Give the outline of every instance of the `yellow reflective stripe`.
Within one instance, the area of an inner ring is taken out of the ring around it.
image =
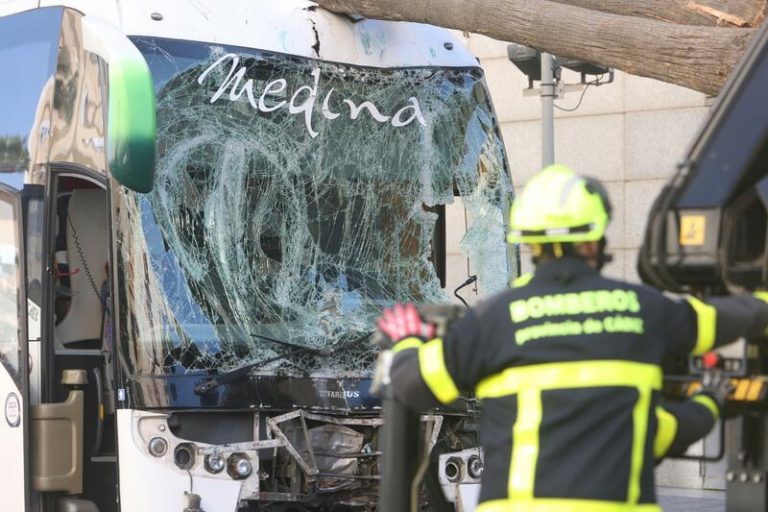
[[[414,337],[410,337],[402,340],[395,344],[392,350],[395,353],[408,349],[413,348],[418,348],[424,343],[418,338]]]
[[[696,344],[692,352],[695,355],[701,355],[711,350],[714,346],[716,329],[716,308],[701,301],[694,297],[687,297],[687,300],[694,310],[697,317],[697,337]]]
[[[526,285],[530,282],[534,275],[533,273],[527,273],[519,276],[512,281],[511,286],[512,288],[516,288],[521,287]]]
[[[663,512],[657,504],[632,504],[617,502],[593,500],[558,499],[535,499],[528,502],[516,502],[512,500],[495,500],[483,502],[476,507],[476,512]]]
[[[758,380],[752,380],[745,399],[748,401],[756,401],[759,399],[762,389],[763,383]]]
[[[459,391],[445,365],[443,350],[443,339],[436,338],[420,346],[418,355],[420,372],[423,379],[437,399],[443,404],[447,404],[455,400],[459,395]]]
[[[511,500],[529,500],[533,498],[536,464],[539,452],[539,430],[542,418],[542,406],[540,389],[528,389],[520,392],[517,406],[518,416],[513,428],[513,449],[508,487],[508,495]]]
[[[662,372],[657,365],[619,360],[581,361],[544,364],[509,368],[501,373],[485,379],[477,386],[476,393],[478,398],[495,398],[518,394],[518,417],[513,429],[513,450],[508,487],[509,499],[515,501],[533,500],[535,472],[539,449],[539,430],[542,418],[541,390],[617,386],[638,389],[639,397],[633,409],[633,430],[632,453],[628,491],[628,503],[636,503],[640,495],[640,477],[643,468],[644,452],[652,390],[661,388]]]
[[[605,360],[603,361],[579,361],[542,364],[509,368],[500,373],[482,380],[476,388],[477,398],[496,398],[517,393],[525,389],[534,388],[541,390],[607,386],[646,387],[657,390],[661,389],[662,379],[662,371],[657,365],[619,360]]]
[[[627,501],[632,504],[636,504],[640,496],[640,479],[644,461],[644,450],[648,427],[648,420],[650,412],[651,392],[651,387],[641,385],[638,389],[639,395],[633,410],[633,434],[631,466]]]
[[[657,459],[664,457],[668,451],[677,433],[678,423],[675,416],[661,406],[656,406],[657,430],[654,442],[654,457]]]
[[[750,387],[750,381],[747,379],[738,379],[737,383],[733,392],[733,396],[735,400],[743,401],[745,400]]]
[[[715,420],[719,419],[720,413],[719,408],[717,404],[713,398],[704,394],[697,394],[692,399],[693,401],[702,405],[708,409],[712,414]]]

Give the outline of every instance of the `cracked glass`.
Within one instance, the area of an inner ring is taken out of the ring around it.
[[[504,241],[506,212],[513,193],[502,142],[480,68],[381,69],[357,67],[249,49],[143,37],[135,40],[152,70],[157,96],[158,158],[154,191],[146,195],[119,188],[112,193],[117,225],[120,325],[124,359],[136,375],[226,371],[255,363],[257,372],[333,376],[360,376],[370,372],[375,350],[367,339],[383,306],[398,302],[432,303],[449,301],[450,292],[442,288],[435,262],[441,249],[436,206],[450,204],[460,195],[471,222],[461,245],[476,270],[481,291],[486,294],[506,285],[510,276],[511,254]]]

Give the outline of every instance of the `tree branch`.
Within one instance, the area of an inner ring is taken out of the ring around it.
[[[767,4],[765,0],[644,0],[640,1],[622,0],[552,0],[560,3],[618,15],[635,16],[686,25],[748,27],[758,27],[764,18]]]
[[[399,21],[412,21],[483,34],[495,39],[517,43],[561,56],[609,66],[632,74],[656,79],[694,89],[715,96],[743,53],[754,30],[680,25],[635,17],[605,13],[547,0],[532,2],[525,0],[314,0],[330,11],[358,14],[370,18]]]

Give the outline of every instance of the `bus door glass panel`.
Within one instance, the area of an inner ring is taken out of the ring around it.
[[[27,372],[26,327],[26,296],[24,284],[23,249],[21,223],[21,204],[18,192],[4,185],[0,185],[0,401],[3,405],[3,416],[0,420],[0,451],[3,455],[4,462],[0,467],[0,479],[5,487],[0,496],[0,510],[11,512],[24,512],[26,497],[25,467],[26,391]]]
[[[22,194],[24,213],[24,241],[26,253],[27,296],[28,314],[28,341],[39,341],[41,337],[41,328],[43,299],[43,282],[45,259],[43,244],[44,236],[44,206],[43,187],[39,185],[25,185]]]

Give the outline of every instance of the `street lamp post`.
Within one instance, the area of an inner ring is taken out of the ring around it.
[[[556,93],[555,89],[554,60],[552,54],[545,53],[541,53],[541,78],[540,91],[542,114],[542,168],[552,165],[555,161],[554,154],[554,101]]]

